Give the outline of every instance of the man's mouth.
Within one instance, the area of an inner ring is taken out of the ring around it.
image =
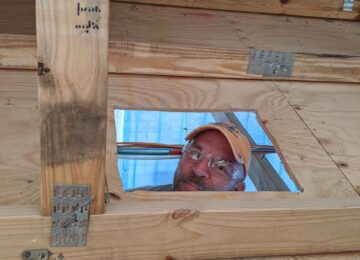
[[[202,191],[203,189],[202,187],[192,182],[183,182],[182,180],[181,184],[181,188],[182,186],[181,190],[192,191]]]

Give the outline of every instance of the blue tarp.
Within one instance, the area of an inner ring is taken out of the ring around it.
[[[184,144],[187,133],[198,126],[215,121],[210,113],[204,112],[199,113],[191,112],[140,111],[126,110],[115,110],[115,116],[117,139],[118,142],[151,142],[171,144]],[[178,161],[177,159],[165,160],[131,160],[119,159],[118,165],[123,184],[125,190],[142,186],[166,184],[172,183],[173,175],[175,171]],[[252,112],[236,112],[235,114],[250,134],[257,144],[261,144],[272,145],[270,140],[256,120],[256,114]],[[283,180],[288,186],[291,191],[298,191],[295,185],[288,175],[277,154],[266,155],[273,166]],[[257,191],[249,178],[246,178],[246,191]]]

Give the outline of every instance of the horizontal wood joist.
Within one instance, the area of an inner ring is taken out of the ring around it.
[[[55,256],[62,253],[65,258],[88,259],[215,259],[230,257],[284,255],[345,252],[360,250],[360,201],[356,199],[313,199],[291,200],[230,200],[226,199],[199,201],[192,199],[187,201],[125,202],[111,204],[105,214],[90,216],[87,247],[57,248],[49,247],[49,234],[51,218],[39,216],[37,207],[24,206],[14,207],[0,206],[0,257],[5,260],[18,259],[22,251],[37,248],[48,248]]]
[[[312,81],[354,82],[360,82],[360,27],[358,22],[267,15],[192,9],[120,3],[111,3],[109,55],[109,73],[116,73],[227,78],[269,79]],[[27,3],[18,7],[27,13],[27,19],[19,19],[8,25],[14,15],[0,20],[0,68],[36,69],[37,61],[35,36],[35,28],[28,24],[32,21],[31,15],[32,10]],[[287,77],[257,75],[248,73],[249,55],[251,50],[275,51],[295,54],[291,75]],[[2,10],[10,9],[9,4],[0,3]]]
[[[233,0],[113,0],[111,1],[153,4],[169,6],[174,6],[194,8],[199,8],[234,11],[275,14],[282,14],[300,16],[316,17],[341,19],[360,20],[360,1],[356,0],[353,3],[352,11],[343,11],[344,0],[323,0],[319,1],[307,0],[259,0],[255,1],[251,0],[243,0],[239,1]]]

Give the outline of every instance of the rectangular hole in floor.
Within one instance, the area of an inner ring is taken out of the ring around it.
[[[159,111],[127,110],[115,109],[116,136],[117,142],[140,142],[185,145],[185,136],[193,129],[202,125],[227,120],[235,124],[249,135],[252,140],[254,145],[261,145],[272,146],[272,142],[258,122],[256,112],[175,112]],[[133,191],[139,188],[149,186],[168,185],[172,184],[175,171],[179,161],[179,156],[170,156],[153,153],[148,149],[137,151],[137,155],[127,154],[127,151],[118,149],[118,166],[123,186],[125,191]],[[248,192],[261,191],[285,191],[298,192],[299,190],[293,180],[291,179],[277,153],[258,154],[258,160],[253,157],[250,169],[250,173],[245,179],[246,189],[244,190]],[[255,160],[262,161],[256,166]],[[153,154],[148,155],[149,152]]]

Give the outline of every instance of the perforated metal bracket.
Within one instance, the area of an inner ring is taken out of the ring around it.
[[[73,246],[86,246],[89,218],[89,205],[91,202],[90,189],[90,185],[55,185],[54,190],[54,195],[52,203],[53,210],[52,211],[51,245],[52,246],[70,247]]]
[[[348,12],[352,12],[353,10],[354,0],[344,0],[343,5],[343,11]]]
[[[294,64],[295,58],[295,53],[286,52],[268,51],[251,49],[249,55],[248,69],[247,73],[250,74],[269,76],[290,77],[292,73],[292,69]]]

